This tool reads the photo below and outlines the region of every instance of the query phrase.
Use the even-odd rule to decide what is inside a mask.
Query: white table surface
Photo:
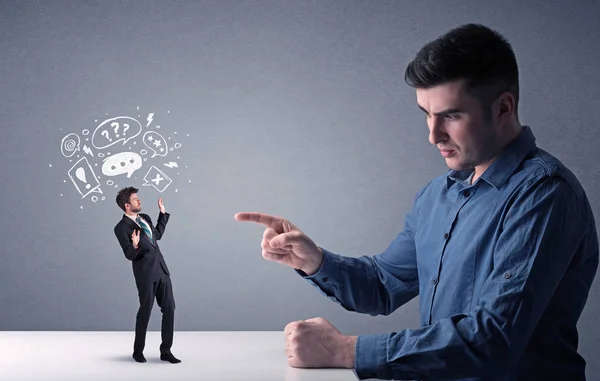
[[[173,354],[183,361],[179,364],[170,364],[159,360],[160,332],[148,332],[144,354],[148,362],[136,364],[131,357],[134,332],[26,331],[0,331],[0,381],[23,380],[75,380],[82,381],[95,380],[110,381],[115,380],[142,381],[211,380],[274,380],[297,381],[312,380],[321,381],[357,381],[354,370],[344,369],[301,369],[289,367],[284,351],[284,332],[248,332],[244,331],[224,332],[175,332]]]

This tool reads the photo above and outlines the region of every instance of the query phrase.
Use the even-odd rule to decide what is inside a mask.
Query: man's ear
[[[509,117],[514,113],[515,109],[515,99],[513,95],[509,92],[505,92],[500,95],[498,100],[499,106],[498,112],[497,117],[498,115],[499,120],[505,119]]]

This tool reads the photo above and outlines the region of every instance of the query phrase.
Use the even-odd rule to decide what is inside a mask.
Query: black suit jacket
[[[161,239],[164,233],[170,214],[166,213],[159,213],[156,228],[148,215],[140,213],[139,215],[150,224],[152,231],[153,238],[151,240],[136,223],[131,218],[126,215],[120,220],[114,228],[114,232],[122,248],[126,258],[132,261],[132,265],[135,279],[138,286],[150,283],[156,281],[164,274],[170,275],[169,271],[159,247],[157,241]],[[140,230],[140,240],[137,251],[133,246],[131,237],[134,230]]]

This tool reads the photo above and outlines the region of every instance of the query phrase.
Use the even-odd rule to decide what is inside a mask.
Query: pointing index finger
[[[249,222],[253,222],[257,223],[262,224],[268,227],[274,228],[278,227],[281,223],[279,218],[275,216],[267,214],[256,212],[243,212],[235,214],[234,218],[239,221]]]

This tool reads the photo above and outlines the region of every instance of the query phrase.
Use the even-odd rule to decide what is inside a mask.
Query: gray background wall
[[[418,325],[418,299],[385,318],[348,313],[321,296],[291,270],[262,259],[259,246],[262,227],[232,220],[237,211],[261,211],[288,217],[320,245],[349,256],[382,252],[400,229],[417,189],[446,170],[443,160],[427,140],[426,122],[415,103],[414,91],[403,83],[404,68],[423,44],[463,22],[482,22],[502,32],[512,43],[521,67],[521,122],[531,125],[540,145],[564,161],[580,179],[600,221],[600,190],[598,156],[600,108],[600,26],[600,8],[595,1],[525,1],[86,1],[0,1],[0,192],[2,202],[0,288],[0,330],[133,330],[137,299],[130,263],[125,259],[111,230],[122,214],[114,202],[116,187],[138,186],[145,211],[155,218],[158,212],[156,200],[161,194],[172,217],[161,246],[171,269],[177,303],[177,330],[280,330],[290,321],[318,316],[325,317],[346,334],[394,331]],[[183,145],[165,157],[151,158],[129,180],[123,175],[114,177],[115,185],[108,187],[106,175],[100,178],[103,199],[81,198],[66,173],[78,159],[86,155],[98,175],[102,161],[80,150],[69,160],[61,154],[61,138],[76,132],[85,144],[82,129],[93,131],[102,120],[125,115],[138,118],[144,129],[160,132]],[[589,379],[600,379],[598,314],[600,310],[600,286],[596,280],[581,321],[581,350],[588,360]],[[162,194],[152,187],[142,187],[142,178],[152,162],[174,180]],[[150,329],[159,330],[159,315],[156,308]],[[178,161],[178,170],[162,166],[170,160]],[[149,112],[156,114],[150,126],[145,128]]]

